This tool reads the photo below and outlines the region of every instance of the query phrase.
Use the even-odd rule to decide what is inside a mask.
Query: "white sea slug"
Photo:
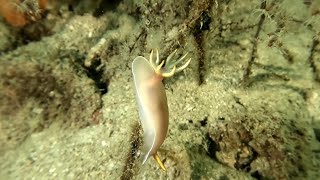
[[[170,77],[186,68],[190,64],[191,58],[186,61],[182,66],[178,67],[176,66],[183,61],[187,54],[186,54],[176,61],[172,61],[172,58],[177,50],[170,54],[167,59],[160,62],[158,50],[156,52],[156,61],[153,60],[153,49],[151,52],[149,61],[145,58],[141,56],[135,58],[132,64],[132,71],[134,79],[135,90],[139,109],[139,114],[144,133],[143,136],[144,144],[142,149],[143,165],[149,157],[153,156],[163,170],[166,171],[165,167],[157,154],[157,151],[164,141],[168,130],[168,124],[169,116],[166,93],[162,81],[164,77]]]

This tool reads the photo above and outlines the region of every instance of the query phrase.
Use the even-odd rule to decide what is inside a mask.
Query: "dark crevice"
[[[86,67],[84,64],[85,55],[76,50],[73,50],[69,51],[61,51],[59,57],[63,62],[65,58],[66,59],[71,62],[72,62],[73,67],[76,74],[86,74],[88,78],[92,79],[95,83],[95,87],[96,87],[100,95],[105,95],[108,91],[109,81],[108,79],[104,77],[104,64],[102,64],[101,60],[99,57],[95,57],[96,59],[92,61],[92,65],[90,67]]]
[[[94,81],[96,86],[101,94],[102,95],[106,94],[108,92],[108,88],[109,82],[108,80],[103,78],[103,64],[101,64],[101,60],[99,57],[97,60],[93,61],[92,65],[89,67],[82,66],[87,70],[85,71],[88,77]]]
[[[251,173],[251,176],[256,179],[258,180],[262,180],[267,178],[263,178],[265,177],[261,175],[262,174],[257,171],[253,171],[255,172]]]
[[[316,138],[319,143],[320,141],[320,128],[313,128],[314,133]]]
[[[207,125],[208,121],[208,117],[204,117],[204,119],[200,121],[200,125],[203,127],[205,127]]]
[[[73,12],[74,12],[74,8],[71,4],[68,4],[67,8],[68,6],[68,11]]]
[[[225,119],[226,118],[221,116],[219,117],[218,118],[219,121],[224,121]]]
[[[219,180],[229,180],[229,177],[227,175],[223,175],[219,177]]]
[[[250,172],[251,170],[251,164],[258,156],[257,152],[251,147],[246,143],[244,143],[247,150],[251,153],[248,157],[244,158],[243,157],[242,152],[243,154],[243,151],[239,151],[236,156],[236,163],[234,165],[235,168],[246,172]]]
[[[135,22],[140,22],[142,17],[140,16],[144,13],[143,12],[142,8],[138,6],[138,7],[135,8],[134,11],[128,12],[128,16],[129,15],[135,19],[137,21]]]
[[[206,136],[206,137],[208,156],[215,160],[217,160],[216,153],[216,152],[220,150],[219,145],[211,138],[209,132]]]
[[[105,12],[112,10],[113,10],[118,6],[121,1],[119,0],[102,0],[99,5],[97,9],[96,8],[93,14],[93,16],[98,17],[102,16]]]

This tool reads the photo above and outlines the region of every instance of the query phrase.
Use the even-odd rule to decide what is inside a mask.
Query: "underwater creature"
[[[177,50],[170,54],[167,59],[160,62],[158,49],[156,52],[156,61],[153,60],[153,49],[151,52],[149,61],[145,58],[141,56],[135,58],[132,64],[132,71],[134,79],[135,89],[139,110],[139,114],[142,126],[144,132],[143,135],[144,144],[142,149],[143,165],[149,157],[153,156],[162,169],[166,171],[164,166],[157,153],[157,151],[164,141],[167,133],[169,117],[167,99],[164,86],[162,82],[164,77],[170,77],[186,68],[190,64],[191,58],[186,61],[182,66],[178,67],[176,66],[181,63],[187,55],[186,54],[176,61],[172,61],[172,57],[176,54]]]

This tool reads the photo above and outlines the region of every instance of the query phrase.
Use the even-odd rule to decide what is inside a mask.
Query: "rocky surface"
[[[39,19],[23,27],[13,27],[2,18],[0,22],[0,153],[0,179],[189,179],[315,179],[319,178],[320,154],[319,130],[320,126],[320,49],[319,40],[320,4],[316,1],[289,0],[275,1],[169,1],[157,2],[123,1],[117,2],[100,0],[93,3],[86,1],[50,2]],[[161,59],[165,58],[177,47],[179,55],[189,52],[192,61],[187,69],[171,78],[164,80],[169,104],[170,120],[168,136],[159,152],[168,171],[163,173],[154,160],[150,158],[144,166],[139,161],[139,148],[142,143],[140,136],[141,132],[135,99],[131,71],[132,60],[139,55],[148,57],[151,49],[159,49]]]

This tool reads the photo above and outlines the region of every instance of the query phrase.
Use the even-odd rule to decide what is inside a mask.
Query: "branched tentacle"
[[[177,49],[171,53],[167,58],[166,60],[166,64],[170,64],[172,62],[170,62],[172,58],[175,54],[177,51]]]
[[[159,52],[156,49],[156,61],[153,60],[153,49],[150,54],[150,58],[149,60],[151,65],[157,74],[161,75],[163,77],[170,77],[179,72],[183,70],[188,66],[191,61],[191,58],[188,59],[185,63],[178,67],[178,63],[179,65],[185,58],[188,54],[189,53],[187,53],[175,61],[172,60],[174,55],[176,54],[177,50],[173,51],[167,58],[166,60],[162,60],[160,64]]]
[[[189,64],[191,62],[191,58],[189,58],[187,62],[183,65],[180,67],[176,69],[176,73],[180,72],[186,68]]]

